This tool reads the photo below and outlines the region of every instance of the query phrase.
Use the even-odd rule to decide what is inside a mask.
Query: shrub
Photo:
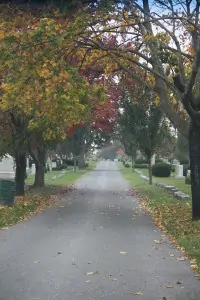
[[[175,166],[174,165],[170,165],[171,167],[171,172],[175,172],[176,170]]]
[[[123,165],[127,168],[129,168],[131,166],[127,163],[126,163]]]
[[[66,159],[65,162],[68,166],[74,166],[74,160],[68,159]]]
[[[183,164],[183,176],[187,176],[188,166],[189,168],[188,164]]]
[[[59,165],[55,168],[52,168],[53,171],[60,171],[67,168],[67,165],[65,164],[61,164],[63,165]]]
[[[153,164],[152,171],[153,176],[160,177],[169,177],[171,173],[171,166],[170,164],[162,163],[158,163],[154,165]]]
[[[156,160],[155,158],[155,163],[162,163],[163,161],[161,159],[157,158]]]
[[[136,164],[135,163],[134,168],[139,169],[143,169],[148,168],[148,165],[146,164]]]
[[[190,176],[186,176],[185,179],[185,184],[191,185],[191,177]]]
[[[135,160],[135,163],[138,164],[147,164],[148,163],[146,159],[140,158],[139,158]]]
[[[85,164],[85,168],[88,168],[89,167],[89,163],[87,161]]]
[[[187,159],[180,159],[180,161],[179,161],[181,165],[188,165],[189,163],[189,159],[185,158]]]

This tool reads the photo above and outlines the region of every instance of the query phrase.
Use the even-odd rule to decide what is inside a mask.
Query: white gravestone
[[[30,161],[29,157],[27,157],[26,168],[26,173],[28,177],[31,175],[31,168],[29,168],[29,159]]]
[[[184,178],[183,173],[183,165],[176,165],[176,178]]]
[[[174,159],[173,162],[174,165],[180,165],[180,164],[178,160]]]
[[[190,177],[191,175],[191,170],[188,170],[187,173],[187,177]]]
[[[34,176],[36,172],[36,169],[35,164],[32,164],[31,169],[31,175]]]
[[[52,162],[52,168],[56,168],[57,167],[57,163],[56,162]]]
[[[154,154],[151,159],[151,164],[152,166],[155,165],[155,154]]]
[[[0,163],[0,178],[3,179],[14,179],[15,177],[14,164],[14,160],[12,156],[8,155],[4,156],[6,157],[3,157]]]
[[[48,157],[47,160],[47,168],[49,168],[49,171],[52,171],[52,161],[50,157]]]

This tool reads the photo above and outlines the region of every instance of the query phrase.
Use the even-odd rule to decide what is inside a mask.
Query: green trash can
[[[15,192],[15,187],[16,185],[14,180],[8,179],[0,179],[0,205],[4,205],[11,206],[13,205]]]

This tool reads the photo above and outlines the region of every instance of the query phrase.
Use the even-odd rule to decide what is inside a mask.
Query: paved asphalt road
[[[159,245],[154,240],[161,240],[163,233],[155,228],[150,217],[144,215],[139,211],[137,201],[127,194],[129,187],[117,169],[116,165],[112,162],[101,162],[96,170],[88,174],[76,183],[77,190],[71,192],[62,202],[59,206],[49,209],[27,221],[0,232],[0,300],[98,300],[103,299],[116,300],[120,299],[131,300],[135,299],[152,300],[166,299],[171,300],[200,300],[200,283],[190,269],[188,262],[176,260],[182,255],[166,240]],[[174,253],[174,257],[169,255]],[[178,280],[182,284],[177,284]]]

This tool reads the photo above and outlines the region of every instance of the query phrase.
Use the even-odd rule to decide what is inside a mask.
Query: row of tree
[[[200,38],[199,15],[200,4],[198,0],[194,1],[183,0],[179,1],[155,1],[152,6],[150,0],[134,1],[94,1],[84,0],[82,1],[73,1],[73,14],[66,10],[60,11],[51,6],[2,6],[0,29],[1,87],[1,110],[9,114],[12,123],[12,133],[14,137],[13,149],[17,149],[18,144],[23,145],[27,137],[31,138],[29,145],[30,153],[37,144],[37,158],[44,155],[44,145],[47,141],[60,139],[64,132],[74,125],[88,118],[93,110],[94,103],[100,102],[105,99],[104,86],[109,76],[117,76],[119,81],[124,73],[129,76],[126,80],[127,84],[121,81],[124,86],[130,85],[125,90],[123,109],[127,110],[130,100],[130,87],[135,88],[136,82],[142,84],[143,88],[137,87],[135,101],[140,102],[143,110],[135,104],[134,108],[133,117],[139,115],[147,121],[142,130],[146,139],[145,127],[150,126],[148,119],[153,119],[160,131],[165,127],[165,115],[177,130],[187,138],[189,128],[189,141],[192,187],[193,219],[200,219],[200,124],[199,120],[200,100]],[[17,162],[18,156],[25,151],[21,151],[15,154]],[[17,143],[18,136],[24,137]],[[53,1],[60,4],[64,1]],[[42,146],[38,147],[38,140]]]

